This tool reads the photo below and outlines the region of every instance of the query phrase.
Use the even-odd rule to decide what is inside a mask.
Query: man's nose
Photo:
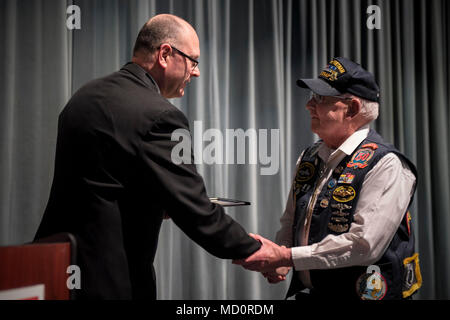
[[[191,72],[191,76],[194,77],[199,77],[200,75],[200,70],[198,66],[196,66]]]

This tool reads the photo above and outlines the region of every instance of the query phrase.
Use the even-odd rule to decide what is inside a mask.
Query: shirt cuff
[[[315,269],[314,267],[312,255],[312,247],[310,246],[301,246],[299,247],[295,247],[291,248],[292,258],[294,266],[295,271],[308,270]]]

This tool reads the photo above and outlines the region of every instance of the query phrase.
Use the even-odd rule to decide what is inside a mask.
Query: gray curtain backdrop
[[[450,2],[443,0],[390,1],[328,0],[130,0],[88,0],[72,1],[50,0],[1,0],[0,5],[0,245],[20,244],[32,240],[46,204],[52,180],[58,114],[73,93],[86,82],[117,70],[129,60],[137,32],[150,17],[158,13],[172,13],[183,17],[196,28],[201,42],[200,78],[192,81],[183,98],[172,102],[190,118],[192,130],[196,121],[202,121],[203,131],[214,127],[225,135],[227,129],[267,129],[270,142],[270,129],[279,129],[279,169],[275,175],[261,175],[261,168],[269,166],[258,160],[258,164],[249,164],[248,153],[245,164],[198,164],[198,170],[203,176],[210,196],[234,197],[251,201],[251,206],[226,210],[249,231],[274,240],[290,186],[296,159],[303,149],[317,139],[310,131],[308,114],[304,107],[310,93],[295,86],[298,77],[315,77],[332,56],[346,56],[360,63],[375,74],[381,89],[380,117],[373,126],[388,140],[393,143],[418,166],[419,182],[412,210],[414,227],[424,283],[418,299],[450,299],[450,235],[449,137],[450,50]],[[163,223],[155,265],[158,279],[158,298],[163,299],[283,299],[289,281],[270,286],[262,276],[213,257],[190,241],[170,220]],[[81,8],[81,30],[70,30],[66,27],[67,7],[74,4]],[[368,5],[379,5],[381,29],[370,30],[366,25]],[[272,152],[278,151],[272,143]]]

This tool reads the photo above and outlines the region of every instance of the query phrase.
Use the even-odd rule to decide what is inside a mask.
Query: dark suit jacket
[[[241,226],[223,212],[223,208],[209,201],[202,178],[197,172],[194,164],[175,165],[171,159],[171,150],[179,141],[171,141],[171,133],[177,128],[188,129],[188,122],[184,114],[162,97],[150,76],[138,65],[129,63],[119,71],[87,84],[75,93],[59,116],[54,178],[49,199],[43,219],[36,235],[36,239],[58,232],[72,232],[78,241],[77,262],[81,270],[81,289],[77,297],[93,299],[105,299],[156,298],[156,285],[153,264],[164,211],[168,213],[174,222],[193,240],[210,253],[218,257],[228,259],[240,259],[248,256],[259,248],[260,244],[249,236]]]

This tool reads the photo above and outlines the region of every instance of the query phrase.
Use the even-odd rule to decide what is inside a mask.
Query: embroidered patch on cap
[[[319,76],[319,77],[329,81],[336,81],[339,75],[343,74],[347,71],[345,69],[340,62],[334,59],[322,70],[322,71]]]

